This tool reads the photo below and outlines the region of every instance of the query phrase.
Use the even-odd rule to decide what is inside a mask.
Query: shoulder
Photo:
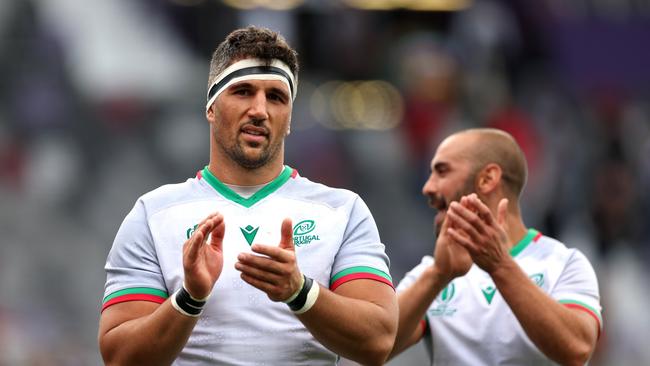
[[[152,215],[170,207],[204,199],[209,195],[209,191],[205,189],[197,178],[188,178],[185,182],[172,184],[166,184],[142,195],[138,200],[142,204],[148,215]]]
[[[569,247],[564,243],[557,239],[543,235],[542,234],[535,244],[535,246],[539,248],[538,252],[539,252],[545,256],[550,257],[562,258],[566,260],[573,259],[583,260],[588,261],[585,255],[578,249]]]
[[[325,205],[333,209],[338,209],[347,206],[351,206],[357,201],[362,201],[358,194],[346,189],[330,187],[324,184],[312,181],[305,177],[300,176],[296,176],[287,187],[287,189],[282,191],[281,194],[289,196],[294,199],[306,201],[317,204]]]
[[[593,266],[585,254],[576,248],[569,247],[559,240],[545,236],[541,236],[537,242],[533,246],[531,253],[532,259],[543,262],[549,271],[565,276],[575,273],[589,273],[595,276]]]

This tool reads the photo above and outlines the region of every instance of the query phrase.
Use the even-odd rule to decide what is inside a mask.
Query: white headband
[[[274,58],[270,64],[264,60],[254,59],[245,59],[232,64],[216,77],[208,90],[207,97],[206,112],[221,93],[232,84],[245,80],[278,80],[284,82],[289,89],[291,100],[295,100],[297,89],[293,74],[288,66],[283,62]]]

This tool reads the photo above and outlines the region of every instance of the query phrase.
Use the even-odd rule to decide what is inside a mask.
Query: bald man
[[[419,341],[424,341],[433,365],[582,365],[589,361],[602,328],[601,309],[596,275],[588,260],[581,252],[525,226],[520,213],[519,199],[526,182],[527,168],[524,154],[511,135],[497,129],[470,129],[451,135],[440,144],[431,163],[431,174],[423,188],[423,193],[438,212],[435,217],[436,237],[434,257],[427,256],[399,283],[399,329],[391,358]]]

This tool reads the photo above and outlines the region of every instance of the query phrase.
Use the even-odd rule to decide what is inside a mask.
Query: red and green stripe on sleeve
[[[599,338],[602,331],[603,323],[602,317],[599,311],[588,305],[582,302],[575,300],[559,300],[559,304],[560,303],[569,308],[577,309],[585,312],[592,316],[596,320],[598,324],[598,336]]]
[[[330,282],[330,290],[334,291],[339,286],[347,282],[358,279],[369,279],[385,283],[394,289],[391,276],[384,272],[371,267],[361,266],[356,266],[341,271],[332,276]]]
[[[108,295],[103,299],[103,303],[101,311],[103,311],[110,306],[118,303],[130,301],[145,301],[154,302],[160,304],[164,302],[169,296],[167,292],[162,290],[152,288],[140,287],[135,288],[129,288],[117,291],[114,292]]]

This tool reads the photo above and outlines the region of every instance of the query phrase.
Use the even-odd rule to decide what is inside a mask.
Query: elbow
[[[586,352],[582,353],[576,353],[572,358],[569,363],[569,365],[583,366],[584,365],[588,362],[591,356],[591,352]]]
[[[109,342],[106,338],[100,336],[99,341],[99,348],[103,363],[106,366],[121,366],[133,364],[134,363],[130,362],[123,357],[127,352],[119,352],[117,346]]]
[[[378,337],[375,341],[368,345],[367,349],[363,353],[362,358],[358,362],[365,366],[384,365],[388,359],[393,348],[395,339],[394,335],[385,335],[387,336]]]
[[[570,348],[570,353],[569,351],[564,360],[558,360],[560,364],[570,366],[582,366],[586,364],[589,360],[591,356],[593,351],[593,347],[585,343],[581,344],[578,344]]]

